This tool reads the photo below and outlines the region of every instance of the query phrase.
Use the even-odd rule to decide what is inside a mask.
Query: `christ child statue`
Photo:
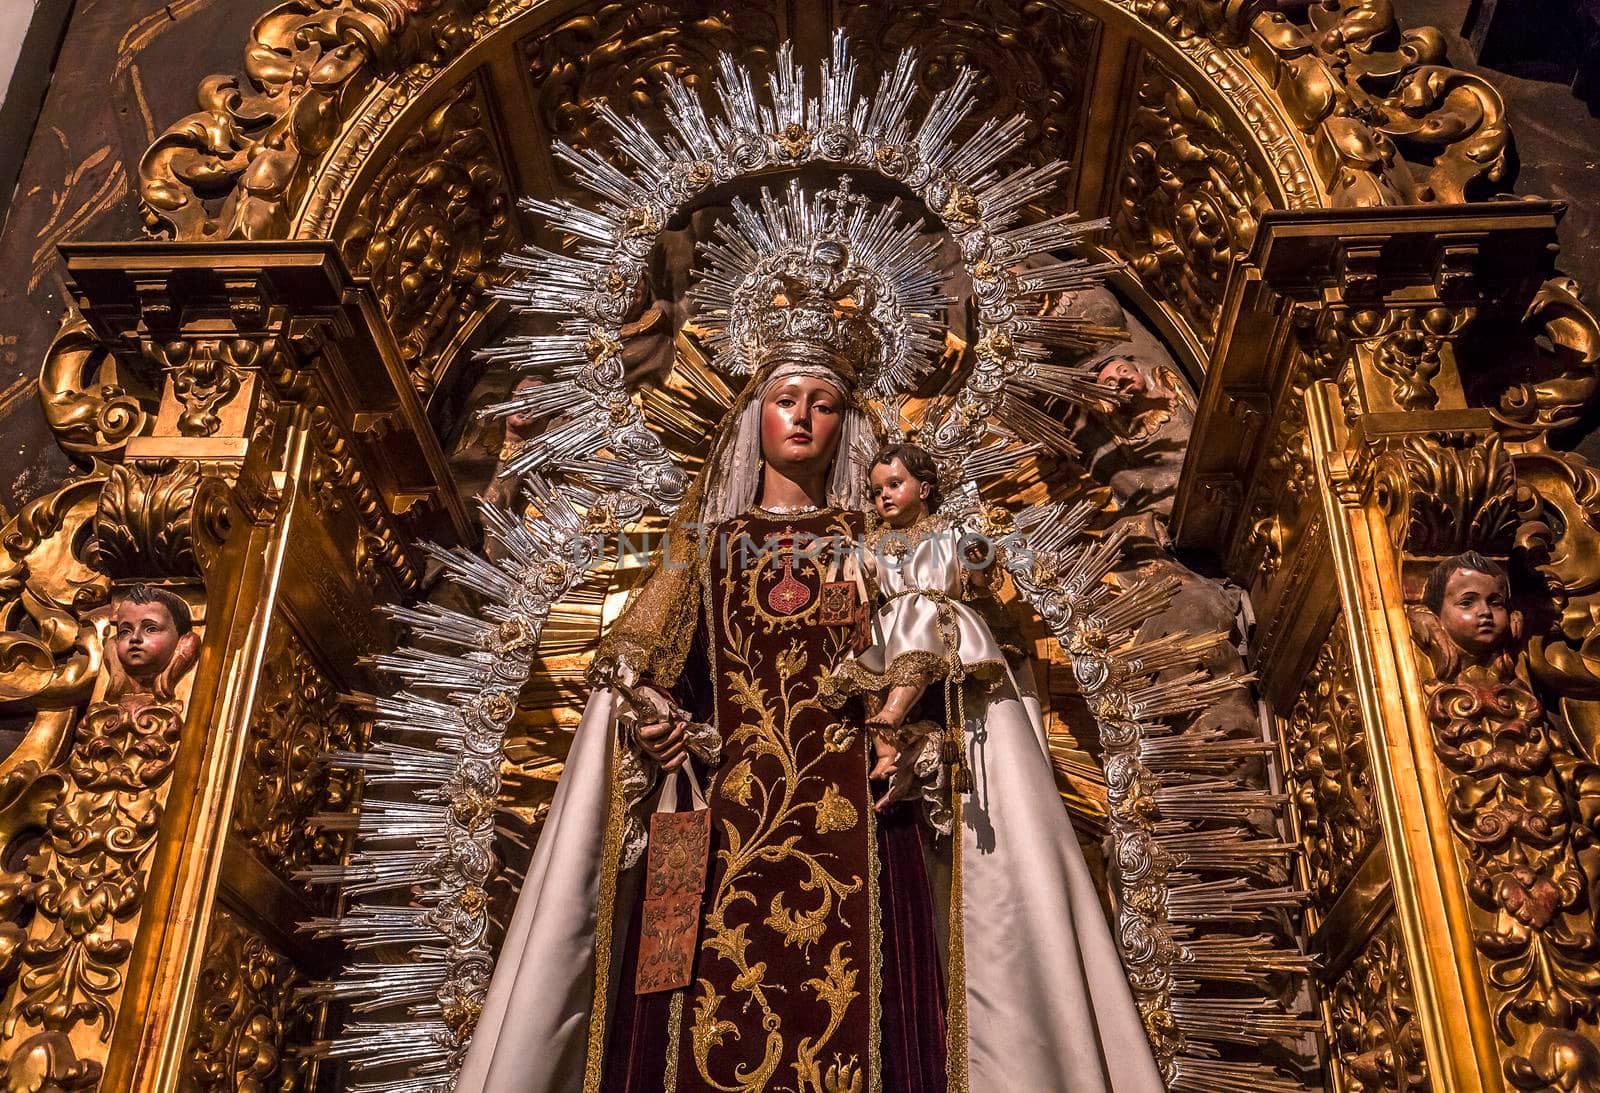
[[[985,621],[961,600],[990,588],[996,555],[992,544],[976,536],[963,538],[951,522],[939,515],[940,494],[936,462],[923,448],[902,442],[881,448],[869,466],[869,492],[879,521],[864,549],[852,558],[880,599],[868,644],[836,667],[823,692],[832,702],[852,693],[864,694],[872,711],[865,722],[873,738],[874,756],[871,779],[891,779],[890,791],[877,803],[881,810],[900,798],[909,787],[913,765],[924,774],[941,726],[929,718],[911,718],[929,685],[938,680],[958,685],[968,678],[992,683],[1006,671],[1003,656]]]

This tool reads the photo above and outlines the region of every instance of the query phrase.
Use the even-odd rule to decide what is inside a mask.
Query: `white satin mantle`
[[[1029,692],[1025,667],[1020,680],[1008,672],[981,715],[969,719],[966,736],[975,789],[964,810],[962,846],[967,901],[963,916],[967,962],[966,986],[970,1093],[1043,1093],[1047,1091],[1154,1093],[1162,1088],[1096,889],[1055,787],[1037,701]],[[457,1090],[461,1093],[577,1093],[582,1089],[588,1016],[593,990],[594,938],[614,715],[612,693],[598,689],[590,697],[516,907]],[[619,897],[618,950],[630,901]]]

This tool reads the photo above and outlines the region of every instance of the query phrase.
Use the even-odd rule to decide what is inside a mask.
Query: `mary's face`
[[[761,426],[763,455],[769,465],[785,473],[803,473],[820,471],[830,465],[838,443],[844,410],[842,397],[835,387],[824,380],[808,376],[797,376],[784,380],[769,388],[762,398]]]

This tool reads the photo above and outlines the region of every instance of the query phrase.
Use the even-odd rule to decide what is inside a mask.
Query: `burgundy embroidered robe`
[[[821,589],[834,554],[823,540],[858,541],[864,520],[860,513],[824,512],[782,517],[753,512],[726,522],[703,545],[701,629],[678,691],[697,716],[713,716],[723,743],[722,762],[710,775],[707,797],[712,813],[712,860],[692,982],[686,992],[633,996],[639,930],[637,910],[627,937],[608,1037],[603,1088],[611,1093],[718,1090],[884,1090],[919,1093],[945,1089],[944,1000],[933,913],[915,813],[908,807],[881,819],[874,814],[867,777],[871,751],[856,709],[830,710],[817,698],[819,683],[846,652],[847,629],[819,624]]]

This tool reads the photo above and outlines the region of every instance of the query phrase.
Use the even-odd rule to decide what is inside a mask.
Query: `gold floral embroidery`
[[[720,825],[719,877],[706,918],[701,971],[688,1035],[700,1082],[720,1093],[762,1093],[786,1059],[804,1093],[859,1093],[864,1078],[860,1056],[836,1043],[862,976],[849,941],[838,940],[836,931],[865,929],[849,901],[861,898],[866,882],[851,870],[840,870],[834,851],[809,839],[859,828],[861,811],[824,767],[857,733],[824,708],[817,697],[820,672],[843,643],[842,635],[829,635],[827,650],[817,650],[815,630],[803,642],[788,624],[806,614],[773,619],[756,593],[761,561],[708,583],[715,596],[707,620],[721,626],[713,645],[712,669],[720,688],[727,747],[737,759],[720,780],[719,799],[732,802]],[[805,982],[801,991],[766,982],[772,942],[757,939],[767,929],[786,947],[810,948],[834,939],[823,975]],[[771,895],[770,878],[760,898],[766,917],[750,919],[764,871],[801,867],[804,877]],[[827,1011],[805,1019],[806,1034],[785,1031],[784,1016],[806,992],[815,996]],[[751,1031],[762,1029],[761,1060],[723,1061],[718,1048],[732,1040],[753,1049]],[[732,974],[707,978],[706,956],[731,967]],[[718,531],[735,539],[750,523],[740,518]],[[851,526],[835,516],[830,532],[849,535]],[[802,574],[810,582],[821,577],[820,571]],[[802,716],[812,727],[796,728]]]
[[[724,796],[742,805],[748,805],[750,801],[752,776],[750,761],[742,758],[723,779],[721,791]]]
[[[854,804],[847,798],[840,794],[836,785],[830,783],[825,790],[822,798],[816,807],[816,829],[819,834],[853,829],[858,821],[858,813]]]
[[[830,1007],[830,1022],[824,1034],[813,1045],[808,1039],[801,1042],[794,1067],[802,1090],[859,1089],[858,1059],[854,1055],[842,1061],[835,1055],[835,1065],[828,1069],[833,1084],[828,1084],[817,1061],[823,1047],[832,1037],[850,1004],[860,994],[855,988],[859,973],[845,955],[848,943],[841,943],[833,949],[823,977],[807,980],[804,986],[817,994],[818,998]]]

